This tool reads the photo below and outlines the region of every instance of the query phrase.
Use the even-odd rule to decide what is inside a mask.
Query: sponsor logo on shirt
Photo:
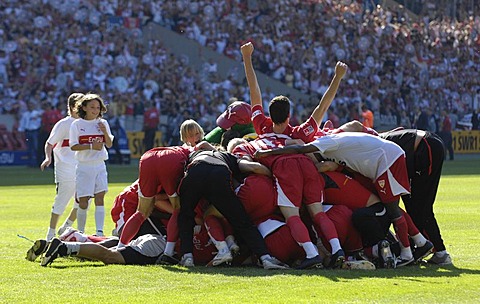
[[[312,126],[308,126],[308,127],[303,130],[303,131],[306,137],[307,136],[308,136],[312,134],[313,132],[314,134],[314,128]]]
[[[79,137],[79,144],[87,144],[95,142],[105,142],[104,137],[103,135],[83,135]]]
[[[262,111],[261,110],[257,110],[253,112],[252,115],[252,119],[261,114],[262,114]]]

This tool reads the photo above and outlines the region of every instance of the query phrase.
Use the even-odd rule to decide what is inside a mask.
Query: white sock
[[[341,250],[342,249],[338,238],[333,238],[329,240],[329,242],[332,248],[331,253],[334,254],[339,250]]]
[[[167,242],[165,247],[164,254],[169,256],[173,256],[175,246],[176,242]]]
[[[99,236],[103,236],[104,223],[105,219],[105,207],[103,206],[96,206],[95,209],[95,216],[96,230],[96,234]]]
[[[191,258],[193,259],[193,254],[191,253],[185,253],[182,257],[182,259]]]
[[[405,260],[409,260],[413,258],[413,255],[410,247],[403,247],[400,243],[401,251],[400,257]]]
[[[77,213],[77,227],[80,232],[85,232],[86,221],[87,217],[87,209],[78,208]]]
[[[238,246],[235,241],[235,237],[232,235],[228,235],[225,239],[226,242],[228,246],[228,248],[232,248],[231,247],[236,245]]]
[[[66,245],[67,249],[67,255],[74,255],[78,254],[78,253],[80,249],[80,242],[65,242],[64,244]]]
[[[443,257],[447,254],[449,253],[445,250],[442,251],[438,251],[434,254],[438,257]]]
[[[229,252],[229,249],[227,243],[224,241],[220,241],[222,242],[216,242],[215,245],[218,250],[218,253],[222,254],[226,254],[224,253]]]
[[[46,236],[46,240],[49,241],[55,237],[56,235],[56,233],[55,228],[49,228]]]
[[[421,247],[425,245],[427,241],[427,240],[421,233],[417,233],[419,234],[410,237],[412,238],[414,242],[417,247]]]
[[[376,244],[372,246],[372,253],[373,257],[377,258],[379,257],[378,254],[378,244]]]
[[[315,246],[312,242],[307,242],[299,244],[303,247],[303,248],[306,254],[306,258],[312,258],[318,255],[319,254],[316,247]]]
[[[73,225],[73,221],[67,218],[63,224],[62,227],[71,227]]]
[[[267,259],[271,259],[272,257],[268,254],[264,254],[266,255],[262,255],[260,258],[260,259],[262,262]]]

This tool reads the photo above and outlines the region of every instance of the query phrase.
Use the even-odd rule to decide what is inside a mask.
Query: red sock
[[[130,217],[124,225],[120,238],[120,242],[123,244],[128,245],[128,244],[138,232],[140,228],[140,227],[145,220],[144,216],[138,210],[134,215]]]
[[[180,209],[174,209],[172,214],[168,222],[167,227],[167,242],[175,242],[177,241],[179,237],[178,220],[178,216]]]
[[[410,244],[408,236],[408,230],[407,223],[404,216],[401,217],[393,221],[394,228],[397,236],[399,240],[403,247],[410,247]]]
[[[378,132],[371,128],[363,126],[362,132],[377,136],[378,136]]]
[[[207,228],[208,233],[213,240],[218,241],[225,241],[225,236],[221,222],[221,219],[213,215],[208,215],[204,220],[205,227]]]
[[[315,215],[313,220],[318,226],[321,229],[322,233],[328,241],[334,238],[338,238],[338,235],[335,226],[331,220],[324,212],[320,212]]]
[[[401,210],[402,212],[407,224],[408,229],[408,233],[410,236],[414,236],[420,233],[420,232],[416,226],[408,213],[406,213],[402,208]]]
[[[296,242],[302,244],[302,243],[311,242],[308,232],[307,228],[298,215],[294,216],[292,216],[287,219],[286,223],[287,225],[290,229],[292,236]]]

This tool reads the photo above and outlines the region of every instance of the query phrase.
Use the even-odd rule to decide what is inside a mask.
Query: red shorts
[[[400,156],[382,175],[377,178],[374,182],[375,187],[380,198],[383,203],[388,203],[393,202],[399,200],[401,195],[408,194],[410,193],[410,184],[408,175],[407,170],[405,158],[404,156]]]
[[[277,196],[272,179],[266,176],[253,174],[246,177],[243,182],[235,191],[237,196],[241,201],[248,215],[255,224],[261,223],[270,217],[274,213],[277,208]]]
[[[289,263],[294,261],[298,259],[303,260],[305,257],[305,252],[293,238],[290,229],[287,225],[284,225],[272,233],[265,237],[265,242],[270,254],[285,263]]]
[[[278,206],[293,207],[301,207],[302,204],[309,205],[315,203],[319,203],[323,202],[323,197],[324,181],[317,172],[317,169],[313,162],[307,156],[301,155],[304,157],[288,158],[283,158],[276,161],[272,168],[273,175],[276,181],[276,187],[278,194],[278,198],[277,202]]]
[[[139,196],[148,197],[152,197],[162,190],[169,196],[175,196],[177,192],[177,188],[180,180],[183,176],[185,165],[187,161],[187,155],[176,149],[162,148],[155,148],[144,153],[141,158],[139,164]]]
[[[370,197],[372,193],[367,189],[360,184],[359,182],[344,174],[339,172],[323,172],[336,183],[336,187],[329,187],[328,182],[324,191],[325,195],[324,200],[325,204],[340,205],[344,205],[354,210],[361,208],[366,206]]]

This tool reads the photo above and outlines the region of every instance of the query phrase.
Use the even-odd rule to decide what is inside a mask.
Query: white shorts
[[[108,192],[108,174],[106,168],[105,162],[102,161],[91,164],[92,163],[78,163],[76,170],[76,197],[80,198],[83,197],[92,197],[96,194],[102,192]]]
[[[76,188],[75,185],[75,181],[67,181],[63,182],[58,182],[56,188],[56,194],[52,208],[52,213],[59,215],[62,215],[66,208],[70,200],[74,196]]]

